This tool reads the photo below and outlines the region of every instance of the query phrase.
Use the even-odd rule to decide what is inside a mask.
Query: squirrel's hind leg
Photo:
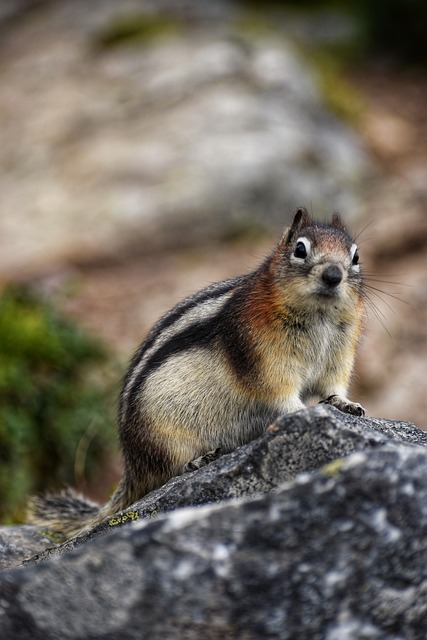
[[[208,452],[189,462],[184,465],[183,469],[183,473],[197,470],[205,466],[211,462],[217,459],[222,455],[222,451],[220,447],[217,447],[216,449]]]

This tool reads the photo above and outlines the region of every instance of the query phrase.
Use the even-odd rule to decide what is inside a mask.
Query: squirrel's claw
[[[365,414],[365,410],[361,404],[353,402],[347,399],[337,395],[332,395],[318,403],[323,404],[328,404],[335,407],[344,413],[348,413],[362,418]]]

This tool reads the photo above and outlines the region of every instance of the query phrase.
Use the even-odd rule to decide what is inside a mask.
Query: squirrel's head
[[[357,245],[344,224],[339,214],[333,214],[330,222],[320,222],[313,220],[305,208],[298,208],[290,226],[285,230],[276,255],[279,260],[277,272],[281,282],[286,282],[287,293],[298,300],[305,299],[322,306],[354,302],[361,297],[361,277]]]

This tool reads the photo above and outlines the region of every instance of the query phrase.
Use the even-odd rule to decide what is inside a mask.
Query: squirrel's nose
[[[331,287],[335,287],[339,285],[343,279],[343,275],[342,271],[339,266],[335,265],[328,265],[323,271],[321,276],[324,283]]]

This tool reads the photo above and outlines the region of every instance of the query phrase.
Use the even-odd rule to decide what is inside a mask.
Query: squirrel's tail
[[[34,496],[29,500],[26,517],[27,522],[50,530],[63,533],[67,538],[78,533],[97,522],[101,519],[101,506],[69,488],[57,493],[49,493],[39,496]]]
[[[107,503],[101,506],[69,488],[57,493],[49,493],[39,496],[33,496],[28,503],[26,521],[31,524],[61,533],[67,538],[76,535],[100,522],[108,516],[124,509],[145,494],[127,478],[123,477],[112,497]]]

